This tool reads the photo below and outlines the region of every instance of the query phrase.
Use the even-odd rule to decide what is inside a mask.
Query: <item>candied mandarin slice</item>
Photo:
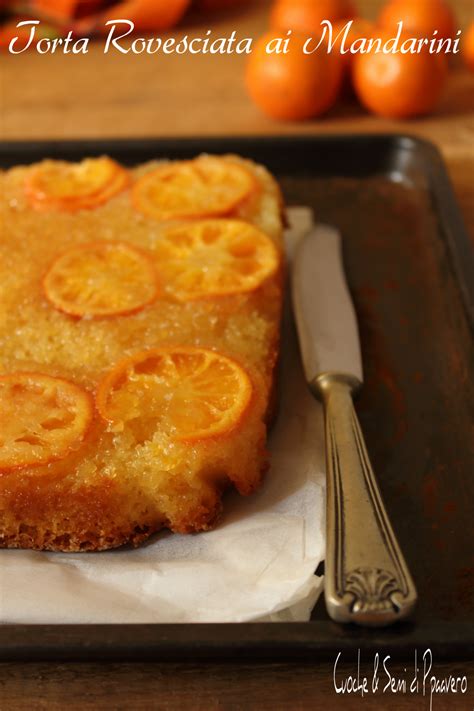
[[[158,292],[157,276],[151,259],[148,255],[123,242],[97,242],[74,247],[61,254],[53,263],[43,281],[44,293],[54,307],[70,315],[102,317],[131,314],[139,311],[155,299]]]
[[[63,458],[78,447],[84,438],[93,417],[93,400],[89,393],[69,381],[39,373],[14,373],[0,376],[0,472],[18,468],[43,465]]]
[[[191,161],[174,162],[163,165],[139,179],[132,189],[132,200],[136,209],[146,215],[160,220],[207,217],[227,215],[234,209],[257,188],[257,183],[251,172],[241,165],[230,160],[211,156],[202,156]]]
[[[39,210],[61,210],[73,212],[82,209],[91,209],[104,203],[127,186],[129,182],[129,176],[126,170],[116,162],[106,157],[86,159],[78,163],[69,163],[64,161],[46,160],[32,168],[26,180],[25,189],[28,198],[33,207]]]
[[[215,219],[186,224],[167,230],[156,246],[160,274],[168,292],[181,301],[249,292],[255,290],[278,269],[280,261],[279,253],[275,245],[269,237],[252,225],[239,220]]]
[[[164,431],[172,440],[191,443],[201,440],[223,436],[233,430],[243,419],[250,403],[252,392],[252,384],[247,372],[235,361],[217,352],[206,349],[184,346],[180,347],[163,347],[140,353],[119,363],[103,380],[99,386],[97,397],[97,407],[102,417],[112,423],[112,428],[117,431],[123,429],[124,423],[134,420],[136,425],[142,423],[144,428],[148,428],[151,420],[155,429]]]

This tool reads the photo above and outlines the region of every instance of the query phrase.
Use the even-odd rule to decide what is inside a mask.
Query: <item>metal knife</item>
[[[319,225],[305,236],[296,249],[292,273],[292,296],[301,353],[307,382],[314,395],[323,402],[325,415],[327,477],[325,591],[326,607],[331,618],[338,622],[352,622],[368,626],[384,626],[406,617],[413,611],[417,598],[416,589],[388,518],[370,462],[363,436],[353,405],[352,396],[362,385],[363,374],[356,317],[343,272],[340,234],[330,226]]]

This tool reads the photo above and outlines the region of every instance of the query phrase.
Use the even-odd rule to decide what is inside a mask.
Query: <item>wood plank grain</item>
[[[410,694],[382,692],[386,679],[382,678],[378,694],[365,696],[336,694],[333,682],[333,663],[292,665],[286,664],[249,665],[245,664],[199,664],[198,659],[196,664],[183,665],[169,664],[70,664],[66,665],[36,664],[0,664],[0,692],[1,708],[10,711],[21,711],[32,708],[53,711],[67,710],[158,709],[165,711],[191,709],[195,711],[230,711],[240,709],[285,709],[295,711],[326,708],[334,711],[426,711],[430,709],[429,696]],[[474,701],[473,688],[465,695],[437,695],[433,697],[433,711],[469,711]],[[474,685],[474,662],[462,666],[458,664],[436,664],[436,677],[467,674]],[[338,670],[338,678],[354,673],[356,667],[345,665]],[[403,665],[393,665],[392,672],[397,675],[406,676]]]

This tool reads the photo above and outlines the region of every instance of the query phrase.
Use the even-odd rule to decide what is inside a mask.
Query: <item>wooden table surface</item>
[[[0,92],[0,136],[1,140],[119,137],[174,137],[178,136],[312,134],[347,132],[404,132],[432,140],[440,149],[447,164],[468,229],[474,238],[474,74],[470,74],[455,60],[452,76],[441,105],[434,115],[407,123],[376,119],[350,103],[334,109],[326,118],[301,124],[278,124],[260,115],[245,95],[242,80],[242,56],[122,56],[116,53],[104,55],[99,43],[86,56],[26,54],[1,57]],[[20,709],[207,709],[314,709],[318,708],[379,710],[430,709],[429,698],[409,695],[345,696],[335,694],[332,678],[333,662],[305,664],[202,664],[197,658],[195,664],[0,664],[0,711]],[[254,2],[245,10],[212,21],[214,36],[228,36],[235,27],[241,37],[256,36],[266,27],[267,3]],[[468,696],[435,696],[432,709],[474,709],[474,663],[436,664],[436,675],[467,673],[470,685]],[[474,7],[471,0],[453,0],[461,28],[474,18]],[[201,36],[211,23],[193,18],[177,32]],[[381,0],[359,0],[359,5],[368,16],[374,16]],[[341,673],[354,673],[353,665],[341,668]]]
[[[122,55],[116,52],[103,55],[103,42],[91,46],[88,55],[39,55],[35,52],[12,56],[1,55],[0,102],[0,137],[6,139],[119,137],[307,134],[346,132],[376,132],[399,131],[423,137],[436,143],[445,157],[470,232],[474,235],[474,183],[472,176],[474,157],[474,75],[463,68],[460,58],[456,57],[455,68],[441,104],[434,115],[407,122],[384,120],[368,115],[354,104],[338,106],[322,119],[303,123],[279,123],[263,117],[247,98],[242,79],[245,57],[236,55]],[[212,21],[192,19],[177,30],[178,35],[202,36],[210,25],[215,37],[228,35],[237,28],[239,37],[256,37],[266,26],[268,13],[266,0],[253,0],[246,9]],[[474,5],[471,0],[452,0],[461,28],[474,19]],[[383,0],[359,0],[359,7],[368,17],[374,17]]]

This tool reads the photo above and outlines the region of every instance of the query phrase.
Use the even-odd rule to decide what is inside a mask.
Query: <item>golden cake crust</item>
[[[257,289],[248,293],[178,304],[164,294],[138,312],[105,319],[77,318],[50,306],[41,283],[50,265],[62,250],[95,240],[124,241],[138,249],[150,250],[160,237],[164,224],[134,210],[128,189],[95,208],[76,212],[34,211],[25,195],[24,182],[32,168],[21,165],[1,174],[0,223],[6,227],[0,241],[0,375],[16,372],[37,372],[71,381],[95,397],[99,381],[123,358],[156,346],[190,346],[218,351],[242,366],[252,381],[252,398],[244,420],[226,434],[191,444],[172,441],[162,432],[146,433],[126,426],[121,432],[113,431],[96,412],[84,443],[59,461],[0,473],[0,547],[69,551],[104,550],[128,543],[136,546],[163,526],[180,533],[206,530],[213,526],[221,513],[223,491],[232,484],[244,496],[256,490],[268,465],[266,450],[266,424],[274,406],[275,368],[278,356],[283,284],[283,266]],[[250,222],[266,233],[282,251],[282,198],[276,182],[265,169],[234,155],[223,158],[245,166],[254,176],[258,188],[228,216]],[[158,166],[154,162],[132,170],[132,182]]]

